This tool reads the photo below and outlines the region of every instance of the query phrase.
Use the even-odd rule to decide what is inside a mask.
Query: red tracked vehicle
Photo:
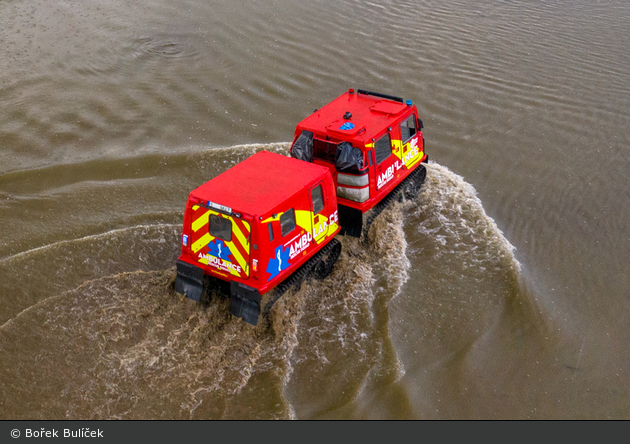
[[[239,163],[191,192],[185,209],[182,240],[182,253],[177,262],[177,274],[175,290],[199,302],[204,288],[204,275],[214,278],[214,284],[229,283],[230,307],[233,314],[256,326],[262,306],[262,297],[282,283],[291,283],[289,277],[296,272],[304,274],[313,271],[317,277],[326,277],[341,251],[341,243],[334,238],[339,231],[335,186],[328,168],[273,153],[262,151]],[[270,306],[282,293],[282,288],[268,301]]]
[[[400,98],[372,92],[351,89],[298,124],[290,153],[293,158],[263,151],[252,156],[194,190],[189,195],[184,216],[181,254],[178,260],[175,290],[199,302],[204,290],[204,276],[215,286],[230,286],[223,292],[229,294],[231,313],[256,326],[261,311],[268,309],[287,288],[311,274],[320,278],[329,274],[341,251],[341,243],[334,237],[340,232],[357,237],[368,230],[371,222],[391,201],[405,193],[415,195],[425,179],[426,171],[422,163],[428,161],[421,132],[422,124],[415,106]],[[268,294],[264,307],[261,299]]]
[[[410,100],[405,101],[401,98],[367,91],[351,89],[304,119],[297,125],[291,151],[292,157],[328,167],[335,181],[339,206],[339,219],[345,234],[359,236],[368,229],[371,222],[404,186],[415,193],[424,181],[427,172],[422,164],[428,162],[428,157],[424,152],[424,140],[421,130],[423,126],[416,107]]]

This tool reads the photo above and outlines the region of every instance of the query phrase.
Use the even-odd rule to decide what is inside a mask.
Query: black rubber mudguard
[[[198,302],[200,301],[203,290],[203,283],[204,279],[203,270],[200,268],[180,260],[177,260],[177,274],[175,284],[175,291],[186,296],[187,297]]]
[[[256,289],[250,287],[234,281],[231,281],[230,311],[233,315],[241,318],[246,322],[255,326],[258,325],[257,324],[261,309],[261,296]]]

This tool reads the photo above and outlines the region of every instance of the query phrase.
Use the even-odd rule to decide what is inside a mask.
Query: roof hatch
[[[376,113],[390,115],[396,115],[398,114],[407,108],[407,105],[398,102],[394,102],[389,100],[382,100],[369,107],[371,111]]]

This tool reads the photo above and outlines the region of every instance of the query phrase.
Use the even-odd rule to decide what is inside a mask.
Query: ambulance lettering
[[[324,221],[318,224],[317,225],[313,230],[313,238],[318,239],[322,234],[327,232],[328,228],[328,224],[325,219]]]
[[[418,141],[418,137],[414,137],[410,142],[408,151],[404,154],[402,160],[403,164],[404,164],[408,166],[420,155],[419,150],[417,145]]]
[[[233,271],[240,274],[242,270],[240,266],[232,263],[232,262],[213,256],[209,254],[205,254],[199,253],[198,258],[207,262],[208,265],[212,266],[221,270],[229,272]]]
[[[292,259],[305,250],[309,247],[313,239],[312,233],[308,232],[298,237],[293,239],[290,243],[290,249],[289,258]]]
[[[328,220],[328,225],[332,225],[336,223],[338,223],[339,219],[338,218],[338,211],[334,211],[336,212],[331,213]]]
[[[400,169],[397,166],[399,162],[397,160],[396,164],[390,166],[380,175],[379,175],[377,183],[377,187],[380,188],[386,184],[394,178],[394,174],[395,170]]]

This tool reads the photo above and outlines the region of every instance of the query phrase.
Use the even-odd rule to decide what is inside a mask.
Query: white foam
[[[414,215],[422,219],[417,227],[418,231],[440,243],[442,246],[450,248],[449,252],[453,252],[455,249],[470,253],[471,261],[496,260],[497,256],[505,257],[514,268],[516,272],[520,272],[521,266],[517,260],[514,253],[516,249],[506,238],[493,219],[487,215],[474,187],[448,168],[434,162],[430,162],[427,167],[427,177],[422,192],[417,200],[418,207]],[[490,247],[487,251],[479,247]]]

